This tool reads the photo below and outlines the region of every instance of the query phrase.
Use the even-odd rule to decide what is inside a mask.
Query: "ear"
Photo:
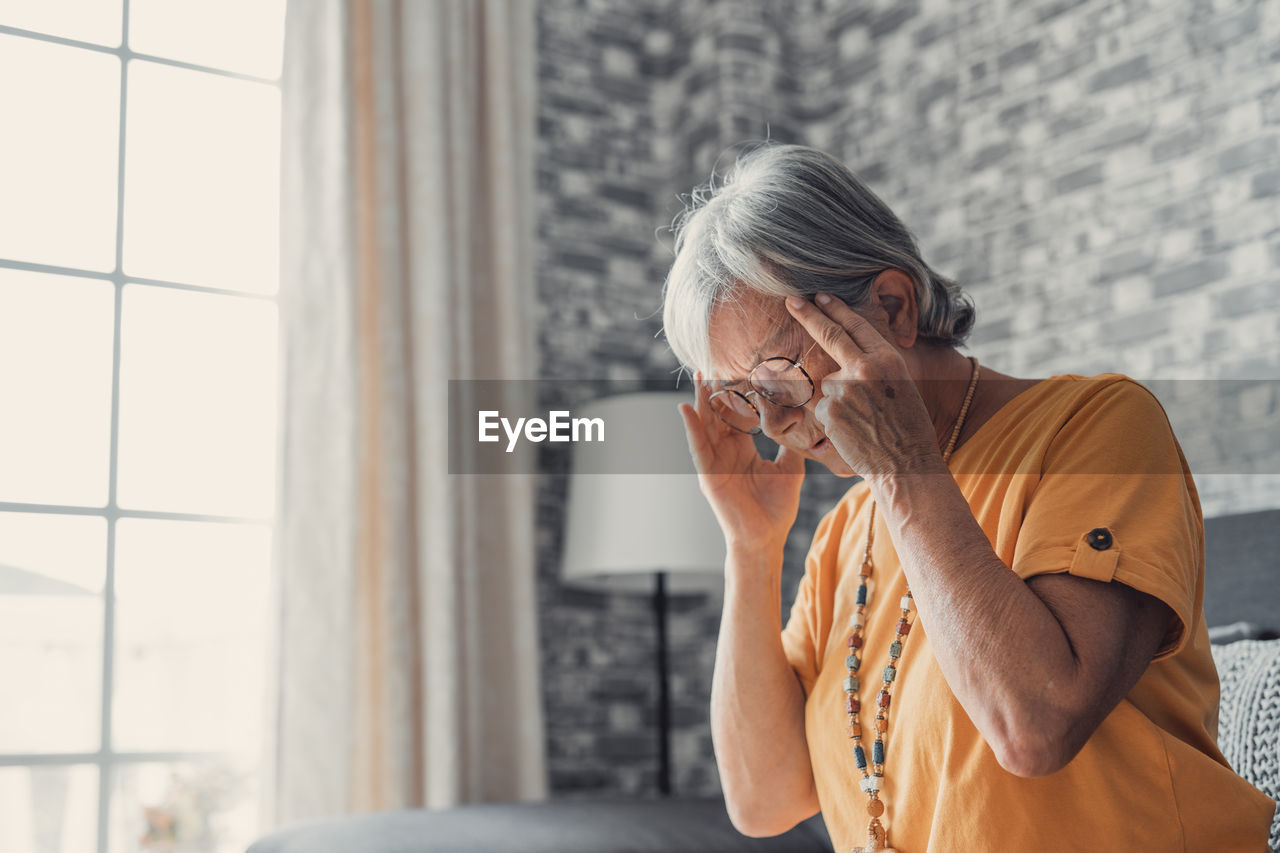
[[[878,320],[886,326],[882,331],[890,341],[904,348],[912,348],[918,336],[918,314],[914,282],[909,275],[899,269],[888,269],[879,274],[872,284],[873,299],[872,303]]]

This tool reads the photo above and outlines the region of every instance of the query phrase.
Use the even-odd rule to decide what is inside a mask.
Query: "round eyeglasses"
[[[709,401],[712,409],[722,421],[737,431],[754,435],[762,431],[760,410],[749,398],[757,396],[774,405],[786,408],[797,408],[805,405],[812,397],[816,386],[803,366],[816,344],[816,341],[798,361],[782,356],[768,358],[757,364],[748,375],[749,390],[742,392],[732,389],[722,389],[711,394]]]

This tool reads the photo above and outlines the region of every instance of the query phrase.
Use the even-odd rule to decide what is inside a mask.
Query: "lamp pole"
[[[658,731],[658,792],[665,797],[671,795],[670,707],[668,661],[666,572],[658,570],[655,574],[654,599],[654,608],[656,628],[656,662],[658,681],[657,727]]]
[[[715,515],[701,493],[688,451],[688,441],[674,407],[688,400],[688,392],[623,394],[599,399],[577,409],[575,416],[599,419],[609,424],[609,445],[584,443],[574,446],[566,521],[562,576],[567,584],[606,591],[612,586],[651,597],[655,631],[657,790],[662,798],[673,794],[672,705],[670,683],[668,601],[677,595],[722,589],[725,552]],[[644,519],[644,530],[637,529],[636,519]]]

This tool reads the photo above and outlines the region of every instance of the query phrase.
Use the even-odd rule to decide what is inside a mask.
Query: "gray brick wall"
[[[901,0],[874,2],[731,0],[542,0],[539,6],[539,341],[545,377],[668,380],[675,365],[659,336],[659,289],[670,260],[670,235],[659,231],[680,208],[679,197],[727,162],[736,143],[765,137],[820,146],[848,162],[913,228],[930,263],[967,285],[979,308],[970,350],[996,369],[1021,377],[1117,370],[1142,379],[1280,378],[1280,4],[1223,0]],[[653,632],[646,600],[568,590],[558,582],[567,457],[544,451],[538,522],[543,674],[551,784],[556,794],[651,793],[655,785]],[[718,791],[706,710],[720,603],[690,598],[674,604],[671,628],[676,789],[683,795]],[[1175,424],[1187,447],[1215,448],[1258,441],[1239,424],[1280,426],[1275,390],[1246,383],[1218,383],[1195,388],[1203,402]],[[1207,516],[1280,505],[1280,477],[1209,475],[1197,477]],[[783,599],[790,599],[814,525],[847,484],[813,471],[788,551]],[[1274,442],[1247,449],[1262,470],[1280,471]]]

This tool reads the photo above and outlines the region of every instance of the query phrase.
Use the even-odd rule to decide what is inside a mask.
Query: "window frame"
[[[125,284],[193,291],[240,299],[261,300],[279,306],[278,292],[258,293],[137,276],[126,276],[123,265],[125,178],[129,73],[132,61],[153,63],[281,88],[280,77],[268,78],[155,55],[135,52],[129,48],[129,0],[122,0],[122,26],[120,44],[115,47],[0,24],[0,33],[114,56],[120,59],[120,89],[117,158],[114,265],[110,272],[30,262],[0,256],[0,269],[48,273],[100,281],[111,286],[114,292],[107,502],[103,507],[0,501],[0,512],[102,517],[107,525],[104,586],[99,739],[96,752],[40,753],[0,753],[0,768],[96,766],[98,773],[96,832],[98,853],[109,853],[111,801],[118,767],[140,763],[201,762],[230,757],[228,753],[217,751],[117,751],[112,743],[115,648],[115,567],[117,522],[126,518],[173,520],[268,527],[272,541],[273,572],[280,501],[277,462],[275,508],[269,517],[216,515],[121,508],[117,502],[122,303]],[[277,409],[284,370],[283,358],[276,361]]]

